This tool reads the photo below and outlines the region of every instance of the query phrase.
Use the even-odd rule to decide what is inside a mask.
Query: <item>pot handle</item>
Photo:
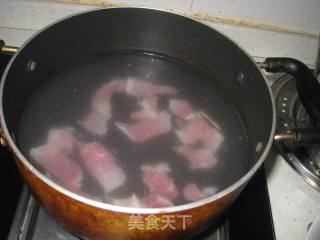
[[[18,50],[18,48],[13,46],[9,46],[5,45],[5,44],[4,40],[0,39],[0,53],[8,54],[12,55],[16,53]]]
[[[303,63],[295,59],[289,58],[267,58],[263,64],[260,64],[260,67],[264,67],[267,72],[277,73],[284,72],[289,74],[293,76],[296,80],[296,84],[299,96],[303,105],[310,117],[315,127],[319,129],[320,127],[320,85],[312,71]]]
[[[296,84],[298,93],[300,98],[303,105],[310,117],[315,128],[295,129],[289,132],[283,133],[279,133],[275,135],[275,141],[294,141],[297,145],[302,146],[320,146],[320,85],[312,71],[303,63],[295,59],[289,58],[266,58],[265,62],[261,63],[258,63],[258,66],[265,69],[267,72],[278,73],[284,72],[289,74],[293,76],[296,80]]]

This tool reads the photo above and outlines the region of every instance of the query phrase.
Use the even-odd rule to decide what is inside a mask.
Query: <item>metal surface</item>
[[[277,141],[283,141],[288,140],[295,141],[297,138],[297,136],[295,132],[292,132],[288,131],[290,132],[280,133],[276,134],[274,138]]]
[[[18,50],[18,48],[17,47],[9,46],[5,45],[5,43],[1,38],[0,40],[0,54],[3,53],[1,54],[6,54],[10,55],[15,54]]]
[[[268,64],[264,62],[256,62],[257,66],[263,69],[267,68],[268,66]]]
[[[118,47],[119,39],[122,39],[121,48],[139,48],[157,52],[163,52],[167,55],[172,55],[178,58],[183,56],[186,61],[193,61],[212,73],[221,77],[221,84],[230,91],[237,102],[243,113],[245,124],[251,126],[247,129],[250,140],[254,146],[263,139],[263,151],[258,154],[254,153],[250,161],[253,165],[246,175],[233,185],[214,196],[196,204],[189,204],[182,208],[169,208],[173,210],[194,207],[218,198],[236,189],[247,181],[261,165],[272,144],[275,127],[275,115],[271,91],[266,80],[253,61],[241,48],[217,31],[195,20],[163,11],[139,8],[111,8],[91,11],[71,16],[54,23],[38,33],[21,47],[9,64],[2,78],[1,91],[1,121],[6,138],[11,147],[23,163],[27,167],[44,182],[65,194],[88,204],[108,209],[110,206],[89,200],[60,187],[34,168],[15,145],[13,137],[17,131],[21,113],[3,104],[4,98],[13,95],[20,95],[15,104],[23,107],[27,96],[25,92],[32,87],[36,80],[33,76],[33,72],[25,75],[26,67],[32,55],[43,60],[42,65],[46,66],[34,73],[44,81],[47,72],[59,66],[65,61],[83,56],[83,52],[78,49],[88,49],[88,45],[92,47],[92,51],[100,49],[105,51],[109,47]],[[130,31],[122,32],[113,39],[107,34],[100,34],[99,27],[91,28],[93,23],[112,29],[117,29],[123,24],[129,26]],[[106,27],[104,22],[96,22],[96,18],[120,18],[119,26],[112,25]],[[259,126],[254,127],[257,121],[251,118],[246,113],[249,109],[256,112],[261,119]],[[164,29],[158,29],[148,24],[147,19],[154,20],[162,18],[162,22],[156,22]],[[194,38],[193,35],[185,35],[186,31],[193,31],[198,34],[207,34],[207,39]],[[82,35],[84,30],[93,32],[87,35],[93,37],[79,41],[78,34]],[[225,58],[221,58],[217,61],[211,61],[213,56],[219,52],[224,52]],[[49,46],[63,43],[60,51],[49,51]],[[197,49],[192,49],[187,45],[181,44],[181,37],[185,37],[188,44],[197,45]],[[237,82],[237,74],[243,72],[243,82]],[[160,41],[154,38],[155,33],[158,36],[170,36]],[[71,27],[75,27],[73,35],[66,34]],[[17,70],[9,74],[9,70],[13,64]],[[117,211],[121,210],[125,212],[130,209],[122,208],[116,208]],[[256,95],[256,101],[251,101],[251,95]],[[25,80],[24,82],[18,80],[22,74]],[[137,23],[143,32],[137,32]],[[231,59],[226,56],[237,54]],[[19,81],[19,91],[16,87],[17,81]],[[154,210],[149,210],[145,213],[154,213]],[[139,39],[133,42],[132,37]],[[161,30],[170,34],[162,34]],[[183,24],[187,29],[180,28]],[[137,19],[136,14],[142,15]],[[60,38],[53,38],[57,34]],[[211,44],[215,41],[220,44]],[[262,93],[256,94],[260,89]],[[132,34],[131,39],[127,34]],[[49,38],[43,38],[44,34]],[[46,40],[52,38],[52,42]],[[230,68],[231,64],[236,68]],[[11,118],[7,122],[5,118]],[[89,40],[93,43],[88,44]]]
[[[277,115],[277,130],[280,132],[289,132],[293,129],[298,128],[308,128],[311,124],[309,117],[302,105],[299,98],[295,84],[295,79],[289,75],[285,75],[273,83],[272,88],[276,99]],[[320,191],[320,161],[319,148],[315,147],[298,147],[294,142],[286,141],[276,141],[275,145],[282,155],[293,169],[301,175],[306,182],[316,189]]]
[[[15,215],[14,221],[12,223],[9,235],[8,234],[8,239],[13,240],[20,240],[31,239],[27,237],[32,233],[32,226],[33,226],[35,222],[35,218],[38,212],[38,210],[37,205],[35,200],[31,195],[26,186],[25,185],[22,192],[20,197],[19,204],[16,210]]]
[[[217,240],[250,239],[270,240],[275,239],[272,220],[266,177],[263,168],[258,171],[228,212],[228,213],[216,227],[211,227],[197,235],[188,240]],[[20,198],[20,203],[15,215],[8,240],[46,240],[50,239],[59,240],[77,240],[79,239],[62,228],[55,220],[48,216],[41,206],[36,202],[25,186],[23,193]]]
[[[6,143],[5,137],[3,136],[1,136],[1,131],[0,133],[0,144],[2,147],[6,147],[7,144]]]
[[[11,60],[2,79],[1,88],[1,121],[6,139],[16,157],[16,161],[33,193],[47,209],[52,214],[70,229],[78,232],[85,236],[96,236],[101,237],[116,236],[112,229],[104,229],[105,224],[115,224],[123,230],[122,234],[132,234],[137,239],[150,239],[159,236],[128,232],[121,223],[134,213],[145,214],[158,214],[169,213],[176,214],[181,212],[192,213],[194,222],[192,224],[194,228],[204,223],[213,217],[217,217],[228,208],[263,162],[271,146],[275,129],[275,112],[270,89],[264,77],[251,58],[238,46],[220,33],[205,25],[188,18],[162,11],[146,9],[128,8],[114,8],[97,10],[75,15],[50,26],[37,34],[26,43]],[[193,203],[162,209],[153,208],[147,209],[141,209],[115,206],[86,198],[65,189],[55,183],[39,172],[23,155],[15,143],[15,137],[18,133],[18,127],[23,108],[29,93],[35,86],[45,80],[49,73],[68,62],[84,57],[86,53],[107,51],[114,49],[138,49],[142,51],[154,52],[180,59],[216,77],[221,85],[226,89],[237,104],[247,130],[248,139],[250,144],[249,165],[248,172],[236,182],[229,187],[215,195]],[[40,66],[34,69],[29,69],[30,63]],[[83,218],[79,218],[74,209],[82,213]],[[164,236],[177,233],[165,233],[161,232]],[[94,222],[87,221],[93,216]],[[180,44],[183,38],[185,44]],[[100,29],[107,29],[106,33]],[[217,59],[216,56],[224,56]],[[255,95],[255,101],[251,100]],[[258,145],[260,151],[256,151]],[[114,32],[118,34],[109,34]]]
[[[14,220],[12,224],[11,230],[7,240],[46,240],[50,239],[59,240],[80,240],[80,238],[74,235],[66,230],[57,223],[54,219],[50,217],[33,197],[25,186],[22,194],[20,198],[19,205],[15,214]],[[187,239],[191,240],[230,240],[230,232],[228,220],[214,227],[208,229],[199,236]]]
[[[0,50],[0,52],[7,54],[13,54],[17,52],[18,50],[18,48],[13,46],[3,46]]]

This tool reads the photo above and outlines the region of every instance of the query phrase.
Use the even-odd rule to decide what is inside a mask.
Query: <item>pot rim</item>
[[[225,35],[208,24],[202,22],[187,16],[169,11],[155,8],[141,7],[111,7],[109,8],[98,8],[73,14],[58,20],[46,26],[32,36],[25,42],[22,45],[7,65],[1,79],[0,92],[0,126],[1,126],[6,140],[9,145],[10,150],[14,152],[20,161],[35,175],[45,183],[57,191],[71,198],[88,205],[105,210],[130,214],[158,214],[179,212],[202,206],[224,197],[238,189],[243,185],[246,184],[262,164],[269,152],[273,142],[273,137],[275,133],[276,123],[276,113],[274,99],[271,88],[267,82],[266,78],[261,69],[257,65],[253,58],[249,55],[247,51],[240,46],[236,42]],[[223,190],[213,195],[197,201],[175,206],[163,208],[138,208],[118,206],[94,200],[75,193],[61,186],[50,179],[38,170],[27,160],[16,145],[13,138],[11,136],[7,127],[3,112],[3,91],[7,75],[12,65],[19,54],[34,38],[41,34],[46,30],[58,23],[70,18],[72,18],[82,14],[99,11],[108,11],[113,9],[140,9],[164,12],[172,14],[192,20],[206,26],[207,27],[214,30],[236,45],[251,61],[259,70],[264,80],[269,92],[269,96],[271,101],[273,114],[272,119],[272,126],[268,142],[258,161],[238,180]]]

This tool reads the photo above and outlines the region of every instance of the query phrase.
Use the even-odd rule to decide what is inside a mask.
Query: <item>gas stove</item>
[[[277,112],[277,130],[280,132],[290,132],[291,129],[300,128],[306,128],[311,127],[311,121],[298,96],[295,79],[289,75],[284,75],[272,84],[273,95],[274,93]],[[275,142],[274,145],[288,163],[306,182],[319,191],[320,191],[320,147],[300,147],[293,143],[285,141],[286,142]]]

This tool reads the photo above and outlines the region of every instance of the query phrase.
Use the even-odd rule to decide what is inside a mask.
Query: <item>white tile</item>
[[[296,58],[301,61],[311,66],[315,65],[315,62],[318,44],[318,39],[311,37],[306,37],[302,35],[296,35],[253,28],[248,28],[232,25],[227,24],[211,23],[207,23],[211,26],[218,30],[232,39],[236,42],[247,51],[250,55],[264,58],[267,57],[289,57]]]
[[[19,47],[20,46],[29,38],[35,33],[38,31],[32,30],[23,30],[19,29],[1,28],[0,26],[0,39],[4,40],[7,46],[8,45]]]
[[[120,1],[114,0],[110,2],[116,2],[114,3],[120,2],[131,5],[138,6],[143,6],[148,7],[165,9],[179,11],[186,11],[190,10],[192,0],[122,0]],[[111,1],[107,1],[105,2],[109,2]]]
[[[277,240],[301,240],[306,238],[307,230],[308,225],[318,216],[320,215],[320,193],[305,183],[299,175],[287,164],[283,158],[278,155],[275,155],[266,160],[267,181],[270,198],[276,236]]]
[[[320,9],[320,0],[307,0],[303,1],[299,0],[270,0],[266,1],[248,0],[194,0],[192,8],[192,11],[197,11],[206,12],[215,15],[229,16],[235,18],[241,18],[287,26],[302,29],[314,31],[319,31],[320,15],[319,13]]]
[[[285,56],[297,58],[310,65],[314,64],[318,39],[310,37],[305,37],[301,35],[295,35],[244,27],[229,24],[209,23],[213,26],[230,37],[238,43],[252,55],[256,57],[263,58],[273,56]],[[17,29],[38,30],[52,22],[74,13],[90,9],[96,8],[97,6],[74,4],[69,4],[57,2],[29,0],[2,0],[2,4],[0,10],[0,27]],[[179,2],[183,7],[184,1],[173,1],[165,0],[152,3],[157,4],[161,2],[172,2],[173,5]],[[126,2],[151,4],[151,0],[149,1],[128,0]],[[23,30],[20,35],[25,36]]]
[[[28,0],[1,0],[0,17],[0,27],[14,28],[25,29],[38,30],[51,23],[57,20],[75,13],[95,8],[97,8],[96,6],[73,4],[69,4],[53,2],[44,1]]]
[[[0,27],[27,29],[38,30],[51,23],[67,16],[80,12],[101,7],[102,6],[84,4],[68,3],[46,0],[2,0],[0,11]],[[151,0],[138,0],[116,1],[110,1],[116,5],[140,6],[157,8],[161,8],[169,10],[174,10],[178,12],[188,11],[191,5],[191,0],[182,0],[178,1],[166,0],[157,1]]]

